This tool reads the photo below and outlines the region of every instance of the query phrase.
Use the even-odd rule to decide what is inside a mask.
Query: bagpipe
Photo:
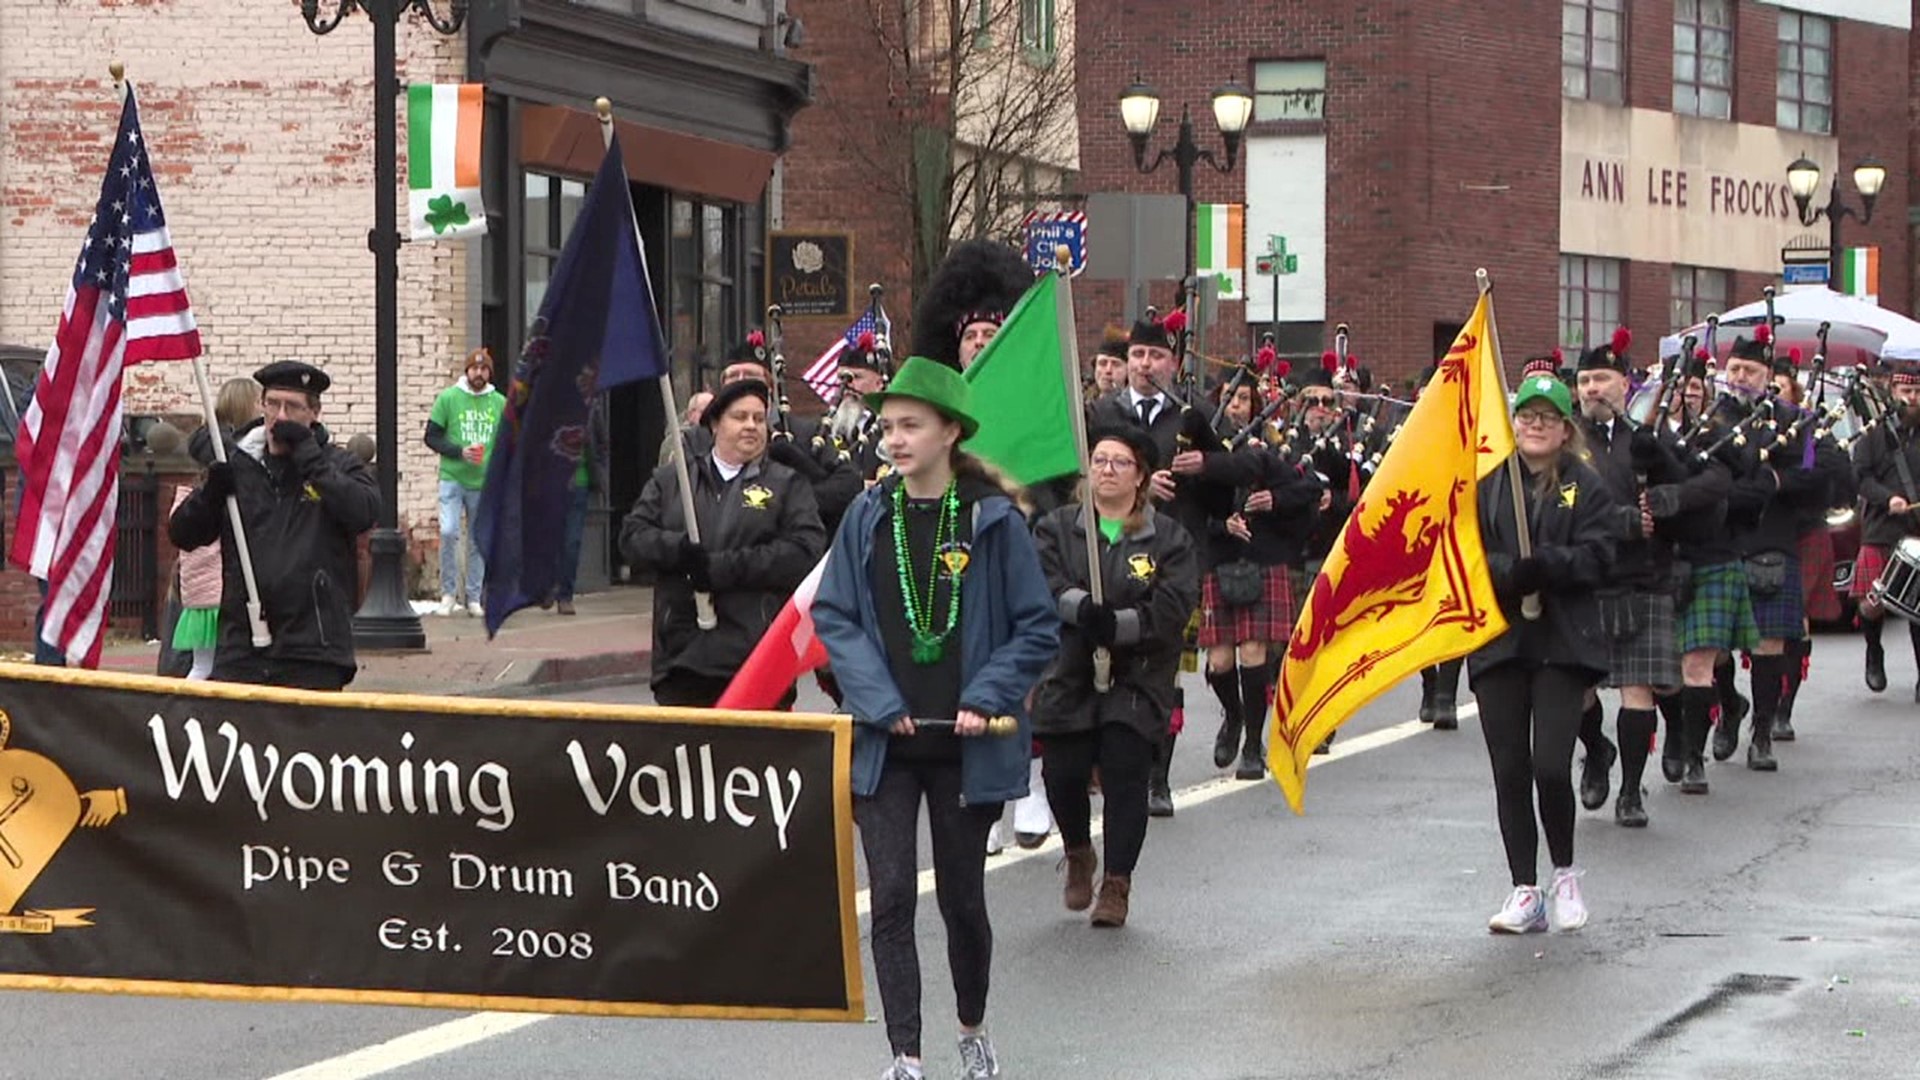
[[[791,439],[790,411],[787,391],[782,320],[783,310],[779,304],[772,304],[766,309],[765,318],[767,328],[769,364],[773,379],[771,390],[773,401],[772,433],[776,438]]]
[[[823,448],[830,443],[841,459],[862,463],[870,447],[875,449],[883,462],[887,456],[877,441],[878,431],[877,417],[869,415],[862,398],[851,391],[853,372],[843,363],[836,376],[840,391],[834,408],[814,440],[816,448]],[[892,366],[891,322],[883,304],[884,288],[879,282],[869,285],[869,305],[867,310],[875,329],[862,331],[849,350],[874,358],[872,362],[883,375],[890,375]]]

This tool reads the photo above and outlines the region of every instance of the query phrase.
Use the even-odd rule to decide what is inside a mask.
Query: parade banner
[[[849,727],[844,717],[293,691],[0,664],[0,987],[639,1016],[849,1020],[864,1018],[853,892]]]

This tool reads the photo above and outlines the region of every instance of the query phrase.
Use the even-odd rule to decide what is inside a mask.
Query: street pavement
[[[1208,758],[1218,711],[1200,679],[1188,676],[1189,725],[1174,771],[1179,816],[1153,824],[1137,875],[1129,927],[1099,932],[1059,905],[1058,845],[989,860],[988,892],[997,936],[990,1023],[1007,1078],[1127,1077],[1208,1080],[1251,1078],[1789,1078],[1914,1076],[1920,1041],[1920,712],[1906,648],[1891,648],[1893,687],[1876,697],[1862,687],[1858,638],[1822,636],[1779,774],[1751,774],[1735,760],[1710,766],[1711,796],[1681,797],[1650,765],[1649,830],[1619,830],[1607,811],[1581,814],[1577,844],[1593,923],[1578,933],[1491,937],[1484,922],[1509,892],[1478,724],[1470,711],[1454,734],[1413,723],[1419,683],[1409,679],[1353,720],[1310,773],[1305,816],[1292,816],[1273,784],[1221,781]],[[668,1080],[774,1075],[802,1080],[879,1076],[888,1057],[869,967],[866,1025],[653,1021],[27,993],[7,994],[3,1075],[55,1080],[116,1076],[310,1079],[624,1076]],[[954,1023],[939,918],[927,893],[919,914],[929,1076],[952,1076]],[[643,685],[572,694],[595,701],[646,701]]]

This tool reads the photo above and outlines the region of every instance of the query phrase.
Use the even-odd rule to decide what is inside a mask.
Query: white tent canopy
[[[1882,353],[1883,359],[1903,360],[1920,359],[1920,323],[1861,299],[1824,288],[1808,288],[1783,292],[1775,300],[1776,319],[1863,325],[1885,332],[1886,340]],[[1764,301],[1756,301],[1722,313],[1720,321],[1722,327],[1760,324],[1765,319],[1766,307]],[[1703,323],[1663,337],[1660,342],[1660,355],[1665,356],[1676,354],[1686,334],[1704,335],[1705,327]]]

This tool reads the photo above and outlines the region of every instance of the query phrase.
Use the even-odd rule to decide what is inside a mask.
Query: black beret
[[[1136,425],[1100,427],[1089,433],[1089,451],[1103,440],[1117,441],[1126,445],[1136,458],[1143,474],[1151,473],[1160,467],[1157,457],[1157,447],[1145,429]]]
[[[1157,319],[1149,319],[1143,318],[1135,323],[1129,335],[1128,342],[1129,346],[1137,345],[1153,347],[1171,350],[1174,346],[1163,322]]]
[[[717,419],[724,414],[733,403],[747,396],[757,397],[765,404],[770,404],[771,394],[768,384],[757,379],[743,379],[726,384],[713,394],[701,417],[702,426],[710,428]]]
[[[1126,359],[1130,343],[1130,336],[1115,326],[1109,325],[1104,332],[1096,354]]]
[[[1577,371],[1612,370],[1624,375],[1631,375],[1627,357],[1616,352],[1610,345],[1602,344],[1583,353],[1577,367]]]
[[[764,368],[769,366],[769,358],[764,335],[760,330],[754,330],[744,339],[735,345],[726,353],[725,362],[729,365],[737,363],[756,363]]]
[[[1740,336],[1734,341],[1729,358],[1764,364],[1770,363],[1767,353],[1767,345],[1756,338]]]
[[[331,379],[323,370],[302,361],[286,360],[266,365],[254,372],[254,378],[263,390],[276,389],[296,390],[316,394],[324,393],[330,386]]]

